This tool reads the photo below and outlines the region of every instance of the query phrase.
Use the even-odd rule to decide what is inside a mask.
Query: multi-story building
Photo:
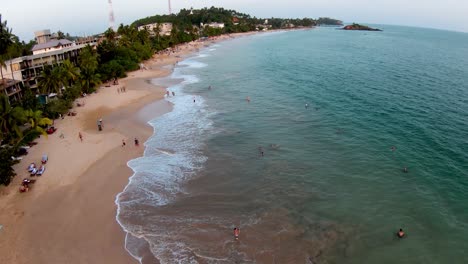
[[[21,88],[29,88],[35,90],[38,94],[38,77],[40,76],[46,65],[51,65],[53,66],[59,64],[65,60],[69,60],[73,63],[77,64],[78,60],[78,56],[81,50],[88,45],[95,45],[95,42],[89,42],[85,44],[79,44],[66,40],[51,39],[50,31],[46,30],[35,32],[38,44],[33,47],[33,55],[25,56],[12,59],[5,62],[5,66],[1,67],[0,76],[4,83],[12,83],[11,81],[18,83],[21,91]],[[18,92],[6,93],[10,98]]]
[[[22,82],[20,81],[7,78],[3,78],[1,79],[0,80],[0,93],[4,94],[8,97],[10,102],[15,101],[17,101],[21,99],[21,94],[22,88],[21,90]]]

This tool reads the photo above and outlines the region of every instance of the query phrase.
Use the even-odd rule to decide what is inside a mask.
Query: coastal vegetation
[[[342,28],[344,30],[352,30],[369,31],[382,31],[382,30],[374,28],[369,27],[364,25],[356,24],[358,23],[353,23],[352,25],[348,25]]]
[[[327,25],[342,26],[343,24],[344,23],[340,20],[330,18],[326,17],[320,17],[315,21],[317,25]]]

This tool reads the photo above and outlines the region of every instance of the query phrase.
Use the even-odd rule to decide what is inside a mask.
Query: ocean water
[[[129,184],[116,200],[119,207],[117,219],[127,233],[126,249],[145,264],[156,261],[143,258],[145,248],[162,263],[468,263],[468,81],[468,34],[428,29],[388,26],[382,26],[384,32],[351,32],[328,28],[263,34],[235,39],[211,45],[178,64],[171,78],[183,81],[168,88],[177,94],[166,99],[174,104],[174,111],[150,122],[156,132],[145,144],[145,155],[128,163],[135,172]],[[232,230],[235,226],[241,229],[239,242],[233,239]],[[399,240],[394,233],[402,227],[408,236]],[[159,83],[171,80],[159,79]]]

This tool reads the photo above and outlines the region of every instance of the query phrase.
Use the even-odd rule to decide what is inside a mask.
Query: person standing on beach
[[[175,92],[173,90],[172,92],[172,96],[175,96]]]
[[[135,146],[139,146],[139,142],[137,138],[134,139]]]
[[[233,233],[236,240],[240,239],[239,238],[240,233],[240,229],[236,227],[235,229],[234,227]]]
[[[79,138],[82,143],[83,141],[83,137],[81,132],[79,132]]]
[[[126,144],[125,139],[122,139],[122,147],[126,146]]]

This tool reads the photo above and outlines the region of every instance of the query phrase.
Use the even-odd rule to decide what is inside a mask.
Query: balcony
[[[6,92],[8,96],[12,96],[13,95],[21,92],[21,89],[18,87],[10,87],[6,89]]]

